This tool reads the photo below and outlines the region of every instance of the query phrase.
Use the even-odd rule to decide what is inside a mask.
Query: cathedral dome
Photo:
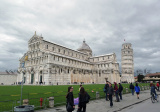
[[[87,50],[87,51],[91,51],[92,52],[91,48],[84,42],[86,41],[83,41],[83,44],[76,50],[80,51]]]

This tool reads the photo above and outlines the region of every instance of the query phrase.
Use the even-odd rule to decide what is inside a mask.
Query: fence
[[[57,92],[53,92],[41,93],[32,93],[24,94],[22,95],[26,97],[22,99],[28,99],[29,101],[29,105],[33,105],[35,106],[35,110],[42,109],[50,108],[49,103],[49,97],[54,97],[54,107],[62,105],[65,105],[66,103],[66,99],[64,94],[66,94],[66,92],[62,91],[58,92],[58,94],[57,96]],[[0,112],[15,112],[13,111],[15,106],[19,106],[20,104],[20,100],[9,100],[5,101],[0,101]],[[90,100],[94,100],[98,99],[103,98],[105,97],[105,93],[104,93],[102,88],[99,88],[100,91],[95,90],[97,91],[88,92],[88,94],[89,94],[91,98]],[[131,90],[127,88],[123,87],[123,94],[130,93],[131,93]],[[146,90],[150,88],[149,86],[140,86],[141,90],[141,91]],[[42,105],[40,105],[40,98],[44,99],[43,100]],[[74,94],[74,97],[77,98],[78,96],[78,94]]]

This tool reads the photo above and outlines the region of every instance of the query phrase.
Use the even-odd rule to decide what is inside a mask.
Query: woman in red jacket
[[[114,89],[116,97],[116,101],[119,102],[120,102],[118,94],[119,92],[118,87],[116,82],[114,82]]]
[[[158,89],[159,92],[159,83],[158,81],[156,85]]]

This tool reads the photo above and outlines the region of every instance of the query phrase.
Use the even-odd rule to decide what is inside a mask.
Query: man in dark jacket
[[[122,99],[122,94],[123,88],[121,84],[119,82],[119,94],[121,101]]]
[[[108,101],[108,95],[107,94],[109,86],[108,82],[107,80],[105,85],[106,95],[106,101]]]
[[[133,96],[134,94],[134,86],[131,82],[130,87],[131,90]]]
[[[108,97],[109,95],[110,104],[111,108],[113,106],[113,102],[112,99],[114,92],[111,84],[109,82],[109,87],[107,93]]]

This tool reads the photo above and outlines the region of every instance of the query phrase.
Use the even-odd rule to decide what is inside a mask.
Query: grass
[[[68,89],[69,85],[60,85],[56,86],[56,85],[54,86],[23,86],[23,99],[29,99],[29,104],[31,105],[35,105],[36,107],[40,105],[40,101],[39,103],[40,98],[43,98],[44,100],[43,105],[44,103],[45,102],[48,106],[48,99],[46,98],[53,96],[55,97],[54,102],[55,100],[55,106],[62,105],[62,101],[64,105],[66,101],[65,95],[66,97],[67,91],[67,87]],[[0,112],[3,111],[13,110],[12,109],[13,107],[17,105],[21,105],[16,101],[20,101],[21,95],[21,86],[0,86]],[[105,84],[93,84],[89,85],[83,85],[83,86],[88,93],[89,93],[92,99],[95,99],[96,95],[96,91],[99,91],[101,97],[105,97],[105,95],[103,91],[104,85]],[[79,85],[73,85],[74,89],[73,93],[75,98],[78,97],[79,89]],[[123,88],[124,88],[123,93],[127,92],[126,91],[125,88],[129,88],[129,84],[122,84]],[[142,86],[147,86],[150,84],[144,83],[138,85],[141,87]],[[130,93],[130,90],[129,91]],[[95,92],[92,92],[93,91]]]

